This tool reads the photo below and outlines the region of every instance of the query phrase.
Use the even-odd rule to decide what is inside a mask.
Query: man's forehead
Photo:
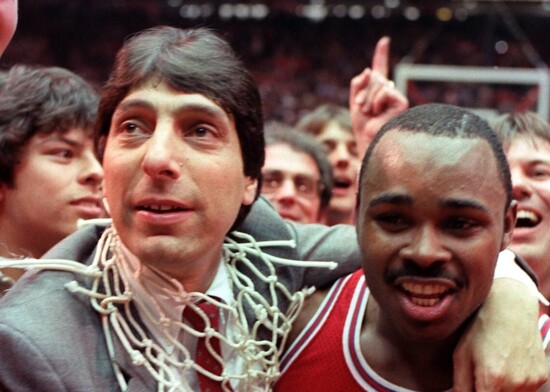
[[[405,189],[438,193],[440,198],[447,190],[453,194],[476,194],[484,199],[490,193],[505,195],[504,187],[501,181],[495,156],[488,142],[480,138],[454,138],[418,133],[398,131],[390,131],[380,139],[367,165],[364,175],[362,189],[368,198],[373,197],[376,193],[399,189]]]
[[[148,81],[130,90],[117,106],[114,112],[120,112],[137,108],[143,108],[152,110],[156,110],[161,107],[174,111],[187,112],[203,112],[211,116],[232,117],[219,103],[200,93],[183,91],[172,87],[165,82],[155,83],[152,81]]]
[[[313,156],[307,152],[299,149],[287,143],[281,142],[277,142],[265,146],[266,159],[264,163],[264,168],[270,168],[274,167],[288,169],[293,172],[293,168],[306,166],[316,173],[319,173],[319,168]]]
[[[402,130],[391,130],[382,136],[373,152],[376,157],[374,161],[383,163],[387,166],[398,165],[407,162],[421,165],[433,162],[438,160],[441,164],[452,165],[465,165],[469,162],[480,160],[487,160],[487,157],[476,154],[480,151],[491,152],[491,158],[495,158],[488,141],[482,138],[470,138],[454,137]],[[468,162],[464,162],[465,158],[468,158]]]
[[[323,140],[340,140],[354,142],[355,140],[354,136],[351,130],[344,127],[336,121],[333,120],[328,122],[319,134],[318,137]]]
[[[534,134],[522,134],[514,137],[506,141],[504,145],[506,151],[513,147],[520,146],[527,150],[538,151],[542,151],[546,152],[550,151],[550,140],[538,135]]]

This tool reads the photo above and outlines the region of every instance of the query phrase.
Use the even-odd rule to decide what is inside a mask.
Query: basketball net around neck
[[[227,237],[223,247],[223,261],[226,265],[233,294],[232,303],[228,304],[215,300],[203,293],[181,291],[182,300],[198,313],[203,312],[193,303],[199,300],[209,301],[224,311],[232,318],[231,326],[236,332],[230,340],[223,334],[211,328],[207,321],[204,331],[197,331],[180,319],[174,320],[166,316],[157,304],[157,312],[141,312],[140,316],[162,326],[177,326],[182,332],[197,336],[215,337],[232,349],[242,365],[231,369],[226,367],[222,357],[217,357],[224,369],[220,376],[211,373],[201,367],[194,361],[192,353],[178,341],[178,337],[167,334],[163,337],[172,344],[177,355],[167,353],[161,345],[155,341],[135,318],[131,305],[134,299],[121,271],[125,262],[118,235],[112,226],[105,230],[98,242],[93,262],[88,266],[69,260],[12,260],[11,267],[63,270],[82,274],[92,279],[91,287],[87,288],[75,281],[65,284],[68,291],[89,297],[92,307],[100,314],[107,347],[117,381],[124,392],[127,388],[125,377],[115,361],[115,348],[114,339],[118,339],[135,366],[143,366],[157,382],[157,391],[191,391],[186,378],[178,375],[193,370],[222,383],[224,390],[230,391],[230,382],[237,382],[238,391],[270,391],[272,383],[279,377],[279,361],[292,323],[301,309],[305,298],[313,289],[292,292],[278,280],[274,263],[300,267],[322,267],[332,269],[336,265],[332,262],[298,261],[279,258],[263,252],[261,248],[267,246],[295,247],[293,241],[275,241],[257,242],[249,235],[237,232],[230,233],[241,241]],[[263,295],[254,290],[254,281],[262,281],[268,288]],[[254,310],[255,320],[249,324],[244,310],[246,306]],[[287,310],[283,313],[279,307],[280,297],[287,301]],[[243,266],[253,273],[253,277],[244,274],[237,266]],[[253,263],[247,255],[256,256]],[[4,267],[5,262],[0,260],[0,267]],[[263,336],[257,336],[262,329]],[[266,268],[258,268],[261,263]],[[268,270],[268,275],[261,270]]]

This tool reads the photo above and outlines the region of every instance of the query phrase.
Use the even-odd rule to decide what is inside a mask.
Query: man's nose
[[[178,148],[181,141],[177,140],[170,129],[166,129],[169,125],[158,124],[156,129],[147,142],[145,146],[146,150],[142,165],[145,172],[154,179],[178,179],[181,173],[182,162],[184,158]]]
[[[434,227],[430,225],[425,225],[418,228],[417,232],[412,236],[409,244],[401,249],[400,255],[402,259],[413,261],[416,264],[421,267],[427,268],[436,263],[446,263],[451,260],[451,254],[445,247],[442,241],[442,233]]]

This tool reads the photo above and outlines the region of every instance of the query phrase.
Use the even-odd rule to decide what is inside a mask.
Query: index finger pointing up
[[[380,38],[376,45],[373,56],[372,63],[372,70],[377,71],[385,77],[387,78],[389,74],[389,61],[390,39],[388,36],[383,36],[385,37]]]

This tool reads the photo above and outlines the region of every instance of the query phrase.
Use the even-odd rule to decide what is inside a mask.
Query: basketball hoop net
[[[65,285],[68,290],[88,297],[94,310],[100,314],[107,347],[118,383],[123,391],[127,389],[127,382],[115,361],[115,338],[119,341],[135,366],[143,366],[157,382],[158,391],[190,391],[191,387],[184,375],[189,371],[195,371],[220,382],[224,390],[255,391],[268,391],[279,375],[279,361],[292,323],[301,309],[306,296],[313,292],[313,288],[292,292],[278,279],[275,264],[282,264],[294,266],[334,268],[334,262],[297,261],[278,258],[263,252],[261,247],[294,246],[292,241],[257,242],[249,235],[237,232],[230,233],[240,241],[227,237],[223,247],[223,257],[233,294],[232,302],[227,304],[199,292],[187,292],[179,285],[183,302],[205,320],[205,330],[197,330],[180,319],[169,319],[157,305],[157,311],[140,312],[140,317],[159,326],[158,330],[164,331],[163,338],[175,348],[170,354],[151,336],[134,317],[131,306],[136,299],[124,277],[125,259],[118,235],[112,226],[105,230],[98,243],[93,262],[88,266],[69,260],[0,260],[0,267],[33,268],[70,271],[90,277],[92,281],[91,287],[85,287],[75,280]],[[240,366],[228,366],[219,354],[211,352],[223,369],[221,375],[215,375],[194,362],[194,356],[179,340],[177,335],[168,333],[174,326],[183,333],[205,338],[209,347],[209,340],[215,338],[232,351],[231,361],[236,360]],[[234,333],[230,337],[212,328],[205,313],[194,304],[199,300],[212,303],[229,317]],[[259,280],[269,289],[262,294],[254,288]],[[245,309],[253,309],[254,321],[247,319]],[[257,256],[252,263],[249,255]],[[243,270],[251,271],[244,275]]]

